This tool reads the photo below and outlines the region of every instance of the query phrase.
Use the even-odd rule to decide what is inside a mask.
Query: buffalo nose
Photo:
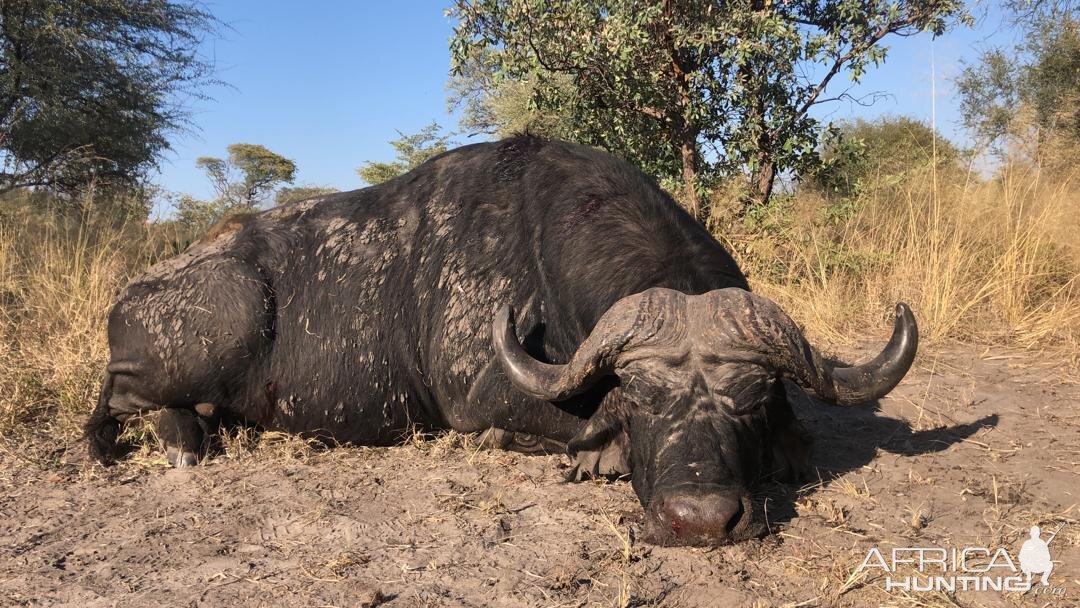
[[[702,494],[681,493],[657,496],[650,506],[646,529],[650,540],[655,543],[669,545],[712,545],[738,541],[761,535],[765,530],[765,526],[756,520],[751,500],[744,492],[733,491]]]

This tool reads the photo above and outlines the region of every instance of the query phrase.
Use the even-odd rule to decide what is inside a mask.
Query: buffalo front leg
[[[213,406],[209,404],[198,404],[194,410],[183,408],[163,408],[156,421],[156,432],[164,450],[168,461],[174,467],[179,468],[195,466],[205,454],[216,431],[218,422]]]
[[[478,441],[481,446],[488,449],[500,449],[534,455],[543,455],[565,453],[566,447],[565,443],[537,435],[510,431],[494,427],[492,427],[480,434]]]

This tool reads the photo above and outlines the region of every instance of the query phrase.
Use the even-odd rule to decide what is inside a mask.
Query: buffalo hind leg
[[[211,404],[198,404],[194,410],[183,408],[166,408],[161,411],[156,422],[156,432],[164,450],[168,461],[174,467],[179,468],[195,466],[206,455],[217,429],[218,421]]]
[[[203,403],[213,403],[222,415],[243,417],[246,412],[229,410],[246,407],[247,382],[252,369],[271,348],[275,306],[274,294],[261,269],[230,254],[202,251],[202,263],[192,263],[175,268],[163,267],[159,273],[130,284],[110,313],[108,325],[110,360],[98,404],[85,426],[92,456],[104,464],[112,463],[123,452],[116,442],[122,423],[132,415],[168,408],[195,410]],[[173,414],[164,417],[172,424],[163,431],[175,440],[168,444],[180,448],[177,462],[183,463],[185,447],[201,446],[201,442],[184,437],[197,436],[192,419],[177,423]]]

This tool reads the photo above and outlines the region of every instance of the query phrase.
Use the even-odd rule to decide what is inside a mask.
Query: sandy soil
[[[108,470],[87,463],[80,443],[30,451],[7,445],[0,455],[0,605],[141,606],[715,606],[719,605],[866,606],[1080,606],[1080,390],[1041,355],[957,348],[923,355],[909,378],[877,408],[839,409],[803,401],[796,410],[817,440],[814,461],[821,481],[802,488],[776,485],[765,488],[774,534],[762,540],[714,549],[660,548],[638,541],[643,515],[627,481],[564,484],[565,456],[536,457],[476,449],[469,437],[454,435],[387,449],[346,448],[312,451],[296,440],[263,435],[256,450],[232,444],[228,453],[195,470],[168,470],[160,453],[144,454]],[[1051,545],[1053,594],[981,592],[887,593],[881,568],[853,574],[873,546],[887,556],[893,547],[1006,547],[1014,560],[1031,524],[1042,525],[1045,538],[1064,523]]]

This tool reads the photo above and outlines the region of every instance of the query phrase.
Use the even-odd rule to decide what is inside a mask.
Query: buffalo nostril
[[[668,529],[676,538],[687,539],[715,539],[719,540],[730,537],[740,526],[747,512],[742,495],[707,494],[705,495],[679,495],[666,497],[658,504],[659,508],[656,513],[659,524]]]
[[[666,521],[668,526],[676,536],[681,537],[686,529],[688,522],[692,522],[696,519],[693,507],[688,501],[680,497],[664,500],[661,509],[661,518]]]

